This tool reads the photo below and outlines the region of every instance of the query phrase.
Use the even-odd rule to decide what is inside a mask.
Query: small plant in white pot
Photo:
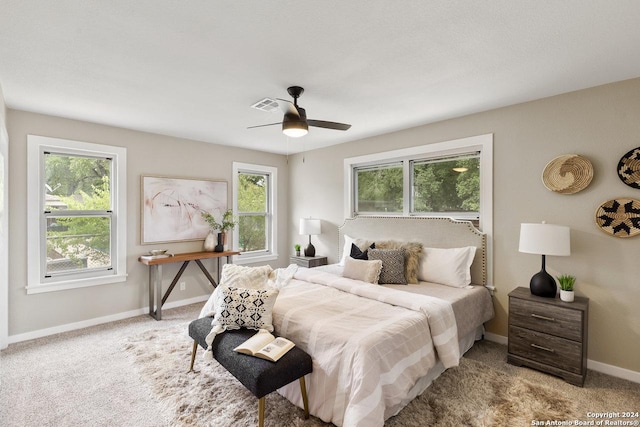
[[[557,277],[560,284],[560,300],[567,302],[574,302],[574,287],[576,278],[571,275],[562,275]]]

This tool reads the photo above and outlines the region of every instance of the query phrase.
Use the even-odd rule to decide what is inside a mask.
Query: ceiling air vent
[[[276,100],[269,98],[265,98],[261,100],[252,105],[251,104],[251,108],[267,112],[275,112],[280,110],[278,102]]]

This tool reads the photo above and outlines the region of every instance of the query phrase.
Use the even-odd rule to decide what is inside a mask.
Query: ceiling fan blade
[[[290,101],[278,98],[275,99],[278,103],[282,111],[286,114],[291,114],[299,117],[300,115],[295,105]]]
[[[329,129],[345,131],[349,129],[351,126],[350,124],[346,124],[319,120],[307,120],[308,125],[311,126]]]
[[[247,127],[247,129],[257,128],[276,125],[280,125],[283,123],[281,122],[276,122],[278,123],[273,123],[269,124],[259,125]]]

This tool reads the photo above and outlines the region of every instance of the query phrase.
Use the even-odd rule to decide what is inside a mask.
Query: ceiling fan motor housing
[[[289,136],[295,137],[304,136],[308,131],[308,124],[306,118],[306,113],[304,109],[300,107],[296,107],[300,116],[292,113],[286,113],[283,118],[282,127],[283,132]]]
[[[285,135],[292,137],[299,137],[307,135],[309,126],[321,128],[345,131],[352,126],[348,124],[318,120],[307,120],[306,112],[304,108],[298,106],[297,99],[304,93],[304,89],[299,86],[290,86],[286,90],[293,99],[293,103],[290,101],[278,99],[279,105],[285,112],[282,123],[282,130]],[[248,127],[252,128],[276,125],[279,123],[273,123],[271,124]],[[260,102],[252,106],[255,108],[262,103]]]

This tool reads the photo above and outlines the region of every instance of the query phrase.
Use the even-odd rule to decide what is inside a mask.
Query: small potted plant
[[[294,247],[296,255],[296,256],[300,256],[300,254],[301,246],[299,244],[295,244]]]
[[[576,278],[571,275],[562,275],[557,277],[560,284],[560,300],[567,302],[574,302],[574,287]]]
[[[238,224],[238,220],[233,214],[233,210],[227,210],[222,216],[220,224],[217,222],[213,215],[207,212],[201,212],[203,219],[209,224],[210,230],[210,234],[214,231],[218,231],[218,245],[213,250],[217,252],[220,252],[227,248],[227,233],[231,230]],[[205,250],[211,250],[207,248],[207,240],[205,240]]]

